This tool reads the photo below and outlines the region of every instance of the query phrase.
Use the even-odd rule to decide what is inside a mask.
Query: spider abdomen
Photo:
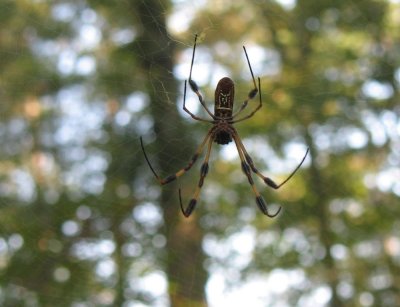
[[[218,83],[215,92],[215,104],[214,115],[219,118],[225,118],[223,119],[231,118],[232,116],[234,97],[234,84],[232,80],[227,77],[223,77]]]

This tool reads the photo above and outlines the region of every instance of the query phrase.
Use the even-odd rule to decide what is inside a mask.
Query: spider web
[[[35,146],[24,148],[24,141],[12,143],[14,139],[30,140],[24,120],[15,116],[3,124],[2,133],[6,145],[3,150],[9,155],[14,151],[29,157],[16,164],[1,187],[3,216],[0,226],[1,233],[0,254],[5,258],[12,258],[33,242],[34,248],[46,250],[52,255],[31,264],[40,267],[45,267],[56,261],[49,283],[62,284],[71,280],[74,272],[61,255],[62,246],[74,241],[68,253],[78,262],[91,264],[82,270],[93,270],[95,278],[103,286],[94,303],[112,306],[115,295],[112,288],[118,268],[112,257],[116,246],[112,222],[99,214],[95,206],[123,214],[132,201],[136,202],[130,217],[122,219],[118,227],[134,238],[123,245],[123,256],[133,263],[128,266],[130,274],[126,306],[143,306],[148,301],[154,306],[168,305],[167,276],[157,254],[164,253],[167,238],[162,234],[163,219],[158,199],[161,192],[143,157],[139,144],[139,136],[143,136],[147,152],[151,161],[158,155],[169,164],[187,165],[194,151],[193,144],[182,144],[180,137],[168,140],[177,152],[169,152],[157,146],[158,141],[153,129],[154,120],[150,114],[151,101],[148,94],[139,87],[149,77],[154,93],[166,100],[156,113],[167,115],[169,108],[176,108],[180,115],[195,146],[199,144],[209,128],[206,124],[195,122],[182,110],[183,85],[189,74],[194,34],[200,34],[192,73],[212,111],[213,88],[221,77],[230,75],[237,85],[235,96],[239,100],[245,98],[252,86],[251,77],[241,46],[246,45],[255,76],[261,76],[264,107],[256,116],[236,126],[244,143],[260,170],[280,182],[300,161],[307,147],[300,131],[305,128],[284,120],[294,107],[297,114],[313,118],[324,117],[322,109],[311,109],[308,103],[328,94],[323,90],[313,89],[313,96],[298,96],[294,105],[280,96],[285,92],[271,91],[282,71],[281,58],[277,52],[258,43],[259,34],[254,24],[247,35],[237,30],[242,41],[230,36],[225,40],[215,40],[216,33],[228,33],[223,22],[210,14],[199,20],[198,14],[210,5],[229,21],[230,16],[226,11],[233,11],[236,23],[250,24],[250,14],[262,6],[262,1],[255,1],[250,11],[240,11],[223,1],[174,1],[170,10],[167,6],[162,13],[168,16],[169,43],[177,45],[178,54],[170,55],[176,64],[173,70],[158,74],[159,63],[151,62],[148,76],[136,76],[135,83],[107,78],[107,87],[121,89],[124,95],[110,97],[96,94],[94,76],[104,60],[100,53],[104,36],[110,34],[115,45],[124,46],[135,40],[138,30],[128,24],[108,33],[106,15],[91,2],[73,3],[66,1],[52,6],[52,19],[74,25],[76,35],[64,41],[35,39],[30,51],[44,63],[51,63],[66,80],[72,76],[81,82],[69,82],[53,94],[43,95],[39,100],[24,100],[24,118],[35,119],[37,110],[53,114],[55,120],[45,121],[48,126],[43,129],[43,143],[56,150],[34,150]],[[257,217],[258,211],[251,188],[241,170],[240,163],[234,143],[227,146],[213,146],[208,175],[194,214],[206,216],[201,221],[207,230],[203,244],[209,276],[206,286],[207,299],[210,306],[243,306],[290,305],[286,295],[290,289],[308,292],[302,298],[302,306],[325,306],[332,294],[324,283],[312,290],[305,291],[311,284],[300,265],[286,271],[278,266],[270,272],[260,270],[247,279],[240,279],[251,267],[257,243],[271,246],[282,237],[287,238],[281,243],[300,249],[305,240],[301,231],[295,228],[279,229],[280,220],[272,221]],[[398,116],[389,111],[376,118],[373,112],[365,113],[364,120],[370,131],[352,126],[343,127],[340,133],[331,130],[338,126],[314,122],[307,127],[316,139],[320,150],[330,153],[348,148],[357,151],[367,148],[367,131],[377,147],[391,140],[398,143]],[[119,168],[108,171],[113,155],[107,151],[110,141],[113,153],[129,149],[130,155],[141,162],[135,166],[128,159],[123,172],[139,174],[132,183],[123,182]],[[399,173],[395,162],[393,167],[386,167],[376,181],[372,174],[364,180],[366,185],[399,194],[399,187],[394,178]],[[32,225],[44,225],[43,229],[65,239],[61,242],[57,239],[18,228],[11,217],[13,205],[27,208],[26,217]],[[295,196],[281,198],[273,191],[266,192],[261,182],[255,181],[264,197],[271,197],[270,205],[273,210],[283,204],[289,217],[297,210]],[[177,181],[186,200],[190,198],[197,184],[202,156],[191,171]],[[380,100],[391,98],[390,92],[385,83],[372,80],[363,87],[364,95]],[[4,291],[11,290],[16,298],[20,292],[25,302],[39,302],[32,289],[20,287],[13,279],[12,283],[2,283]],[[207,114],[200,108],[196,95],[188,90],[187,107],[195,114],[206,118]],[[62,222],[54,223],[57,215],[50,207],[65,197],[65,203],[75,203],[74,209],[63,208],[60,212]],[[236,225],[215,226],[207,212],[226,214],[228,222]],[[85,236],[87,220],[97,220],[90,225],[101,235],[95,240]],[[177,254],[183,267],[191,267],[193,254]],[[157,20],[160,13],[144,1],[148,14],[145,18]],[[37,213],[37,198],[47,205],[48,217]],[[306,26],[312,31],[317,31],[320,20],[310,17]],[[168,92],[167,83],[179,79],[178,93]],[[368,291],[358,298],[361,305],[368,306],[371,297]],[[293,10],[296,2],[278,1],[283,10]],[[112,196],[104,194],[107,181],[115,182]],[[176,122],[166,122],[165,127],[178,136]],[[391,236],[393,253],[399,255],[397,236]],[[346,253],[340,244],[333,253],[339,260]],[[267,256],[274,259],[287,247],[279,245],[279,249]],[[77,288],[85,288],[90,281],[76,281]],[[341,78],[334,68],[326,78]],[[178,207],[178,190],[170,195]],[[46,188],[41,191],[37,182],[44,179]],[[342,291],[344,298],[349,288],[343,281]],[[319,163],[323,165],[328,157],[321,154]],[[298,78],[310,78],[310,72],[304,72]],[[165,33],[164,25],[158,24],[159,33]],[[24,56],[24,52],[13,51],[13,56]],[[257,104],[256,100],[248,105],[247,112]],[[271,118],[283,110],[283,118]],[[279,123],[279,129],[273,129],[269,123]],[[392,162],[398,160],[398,154],[392,152]],[[311,162],[307,159],[302,168],[308,169]],[[321,192],[329,194],[332,187],[328,186]],[[78,302],[75,306],[88,306],[88,302]],[[287,103],[287,109],[273,102]],[[175,275],[171,279],[180,280],[183,276]],[[130,87],[134,89],[130,92],[123,92]],[[228,211],[227,206],[237,208]],[[25,276],[16,270],[18,276]]]

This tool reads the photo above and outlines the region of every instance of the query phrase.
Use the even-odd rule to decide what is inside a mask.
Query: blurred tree
[[[74,230],[76,224],[73,220],[78,202],[72,202],[70,194],[67,190],[67,183],[62,180],[67,161],[61,158],[62,151],[66,149],[58,138],[57,132],[60,115],[57,111],[57,93],[82,79],[78,74],[64,75],[56,69],[55,55],[60,40],[69,40],[73,35],[73,30],[64,22],[52,17],[52,7],[46,3],[28,3],[24,1],[2,1],[0,5],[0,22],[3,28],[0,32],[1,56],[0,65],[1,133],[1,196],[0,233],[2,242],[0,251],[2,262],[0,273],[1,290],[0,301],[3,306],[42,305],[58,305],[61,298],[68,297],[73,301],[84,296],[89,289],[91,277],[84,265],[73,258],[71,250],[75,241]]]
[[[156,164],[162,175],[177,170],[188,156],[185,152],[176,153],[176,144],[181,142],[187,150],[193,149],[188,135],[182,135],[183,127],[175,105],[178,88],[172,72],[176,44],[168,37],[165,24],[169,1],[155,2],[127,1],[120,3],[90,1],[79,3],[69,2],[49,3],[2,2],[2,24],[5,28],[1,31],[2,75],[2,124],[2,187],[1,237],[4,241],[2,252],[4,263],[1,273],[1,300],[4,305],[35,304],[53,306],[70,305],[74,303],[121,306],[128,301],[140,301],[150,304],[156,299],[139,283],[161,267],[168,277],[170,300],[173,306],[204,305],[204,288],[207,275],[203,267],[202,232],[196,220],[186,221],[180,215],[176,185],[162,189],[160,203],[162,213],[148,202],[156,197],[158,190],[148,193],[142,173],[148,172],[138,142],[139,133],[149,138],[148,128],[154,122],[158,160]],[[180,264],[186,254],[196,255],[189,266]],[[154,120],[147,116],[146,104]],[[173,152],[176,156],[173,162],[168,158]],[[23,33],[19,40],[12,33]]]
[[[265,1],[212,1],[204,3],[157,1],[98,1],[28,2],[19,0],[0,2],[0,114],[0,304],[6,306],[120,306],[133,304],[188,306],[206,306],[206,282],[216,274],[229,286],[239,286],[257,275],[274,282],[274,276],[290,276],[278,291],[272,287],[254,296],[266,294],[264,305],[400,306],[399,275],[400,244],[399,229],[399,149],[399,35],[398,4],[388,1]],[[197,208],[190,219],[182,218],[177,191],[181,187],[185,201],[198,181],[198,165],[177,182],[159,188],[140,151],[139,135],[143,137],[150,158],[161,177],[173,173],[188,162],[208,126],[181,119],[182,85],[177,83],[182,66],[187,77],[194,33],[200,34],[193,77],[201,86],[205,97],[211,104],[217,79],[224,74],[230,76],[236,83],[237,106],[252,87],[241,45],[247,46],[255,74],[262,78],[263,108],[250,120],[236,126],[259,169],[271,176],[282,173],[282,178],[298,163],[307,146],[311,151],[303,169],[277,193],[260,188],[270,207],[284,206],[278,219],[267,219],[257,209],[251,189],[241,170],[238,158],[231,158],[232,146],[214,146],[208,175]],[[176,16],[181,16],[178,32],[171,24]],[[160,279],[167,282],[167,298],[161,287]],[[216,289],[210,286],[208,292],[210,303]],[[194,94],[188,91],[188,99],[198,103]]]
[[[267,64],[279,66],[279,70],[267,78],[263,78],[264,108],[258,115],[239,128],[242,134],[249,136],[248,145],[258,132],[257,142],[264,138],[280,154],[296,148],[293,144],[305,142],[311,151],[307,172],[298,173],[293,180],[298,182],[302,175],[304,181],[296,185],[292,182],[278,192],[286,209],[276,223],[277,228],[266,230],[273,241],[265,243],[265,217],[261,216],[254,220],[259,239],[254,260],[245,270],[249,275],[279,268],[295,272],[299,268],[305,276],[304,284],[292,287],[276,304],[302,305],[315,297],[319,291],[326,291],[330,306],[367,306],[371,303],[382,306],[399,305],[400,295],[397,281],[399,249],[394,252],[394,242],[399,242],[397,220],[399,209],[397,174],[399,163],[398,145],[398,92],[399,83],[395,73],[399,70],[399,62],[395,55],[399,53],[398,38],[391,29],[399,23],[393,16],[397,4],[372,1],[329,1],[318,3],[314,1],[298,1],[287,7],[275,1],[254,1],[250,3],[237,2],[231,7],[208,7],[198,13],[193,28],[204,28],[206,24],[222,24],[221,29],[228,28],[230,34],[210,31],[206,41],[212,41],[213,52],[218,55],[221,40],[231,42],[234,46],[250,37],[264,46],[270,56],[261,65],[268,71]],[[264,147],[254,145],[256,160],[276,161],[276,156],[256,151]],[[385,189],[379,188],[383,175],[388,182]],[[277,198],[269,193],[268,200],[272,203],[278,202]],[[226,197],[221,196],[220,202],[226,202]],[[242,187],[249,189],[245,181]],[[389,126],[397,131],[393,134]],[[226,236],[222,228],[216,227]]]

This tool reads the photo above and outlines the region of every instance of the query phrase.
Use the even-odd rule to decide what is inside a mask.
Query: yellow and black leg
[[[264,214],[272,218],[279,214],[281,207],[279,207],[278,211],[274,214],[270,214],[268,211],[267,206],[263,198],[257,189],[251,175],[251,169],[249,165],[246,161],[245,155],[240,146],[241,142],[238,136],[234,135],[233,134],[233,138],[235,142],[239,155],[241,162],[242,169],[245,174],[246,175],[254,193],[256,197],[256,202],[259,208],[262,212]]]
[[[247,152],[241,140],[239,138],[239,145],[243,152],[245,159],[253,172],[263,180],[265,184],[266,184],[270,187],[276,189],[278,189],[293,177],[294,175],[301,166],[303,163],[309,151],[309,149],[308,148],[303,158],[299,164],[285,180],[279,184],[275,183],[273,180],[268,177],[264,176],[255,166],[253,161],[249,154]]]
[[[213,141],[212,137],[208,142],[208,146],[205,158],[200,170],[200,178],[197,186],[193,196],[185,210],[185,208],[183,207],[181,195],[181,191],[179,188],[179,196],[180,204],[182,212],[185,217],[189,217],[190,215],[193,211],[197,203],[202,186],[203,186],[204,180],[208,172],[209,168],[208,164],[212,147]]]
[[[215,119],[215,117],[206,105],[201,94],[200,94],[198,86],[195,81],[192,80],[191,76],[194,62],[197,39],[198,35],[196,33],[195,38],[193,50],[189,77],[189,84],[191,89],[197,96],[199,100],[199,101],[208,114],[214,119]],[[186,93],[186,82],[185,80],[184,99],[184,110],[191,115],[194,119],[202,121],[208,121],[206,120],[205,120],[193,117],[192,113],[186,109],[185,105]]]
[[[209,120],[201,118],[192,113],[189,109],[186,108],[186,95],[187,83],[185,80],[184,87],[184,93],[183,110],[187,113],[195,120],[196,120],[204,122],[213,123],[213,120]],[[201,95],[198,90],[197,85],[196,86],[196,91],[194,90],[193,89],[192,83],[195,84],[193,80],[189,79],[189,84],[191,85],[192,89],[196,94],[198,97],[200,102],[209,115],[214,119],[215,119],[215,117],[210,111],[205,104]]]
[[[151,164],[144,149],[142,138],[143,137],[140,137],[141,147],[144,154],[146,160],[151,170],[158,181],[161,185],[164,185],[178,178],[191,169],[191,168],[197,160],[199,156],[203,150],[205,145],[210,138],[211,132],[211,128],[210,130],[207,134],[202,143],[200,144],[195,153],[192,157],[189,163],[183,168],[178,171],[174,174],[168,176],[163,179],[156,173]]]
[[[247,119],[251,117],[262,107],[262,103],[261,88],[260,78],[258,78],[259,89],[257,89],[257,87],[250,91],[247,98],[242,104],[239,110],[235,112],[233,116],[232,117],[234,120],[233,119],[232,123],[236,123]],[[244,110],[248,103],[248,101],[254,98],[259,91],[259,102],[256,108],[247,115],[239,119],[234,119],[243,109]]]

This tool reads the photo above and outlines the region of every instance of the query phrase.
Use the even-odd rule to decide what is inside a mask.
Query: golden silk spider
[[[234,96],[234,83],[230,78],[226,77],[222,78],[218,83],[215,92],[214,115],[209,109],[205,103],[197,85],[191,78],[197,39],[196,34],[194,44],[188,81],[191,89],[197,96],[200,103],[212,119],[203,119],[190,112],[186,107],[186,96],[187,82],[185,79],[184,88],[183,110],[187,113],[195,120],[203,122],[211,123],[212,125],[205,137],[188,164],[174,174],[168,176],[163,179],[156,173],[151,164],[144,149],[142,137],[140,137],[141,147],[145,158],[152,172],[160,184],[164,185],[178,178],[191,169],[206,145],[207,143],[207,148],[205,158],[200,170],[200,178],[195,192],[186,209],[182,206],[181,191],[179,188],[179,195],[180,205],[182,212],[185,217],[189,217],[195,208],[200,192],[209,169],[208,163],[213,142],[222,145],[228,144],[233,140],[236,146],[241,162],[242,170],[246,176],[251,186],[256,199],[256,203],[263,214],[273,218],[280,212],[281,207],[273,214],[269,213],[265,202],[255,185],[251,173],[252,172],[261,178],[265,184],[274,189],[278,189],[291,179],[303,163],[309,151],[308,148],[300,163],[282,183],[278,184],[271,179],[263,175],[255,166],[252,159],[243,144],[233,124],[250,118],[262,107],[261,86],[259,77],[257,86],[245,46],[243,48],[252,78],[254,88],[249,92],[247,97],[237,111],[233,112]],[[259,102],[256,108],[247,115],[240,118],[236,118],[246,107],[249,101],[255,97],[259,91]]]

